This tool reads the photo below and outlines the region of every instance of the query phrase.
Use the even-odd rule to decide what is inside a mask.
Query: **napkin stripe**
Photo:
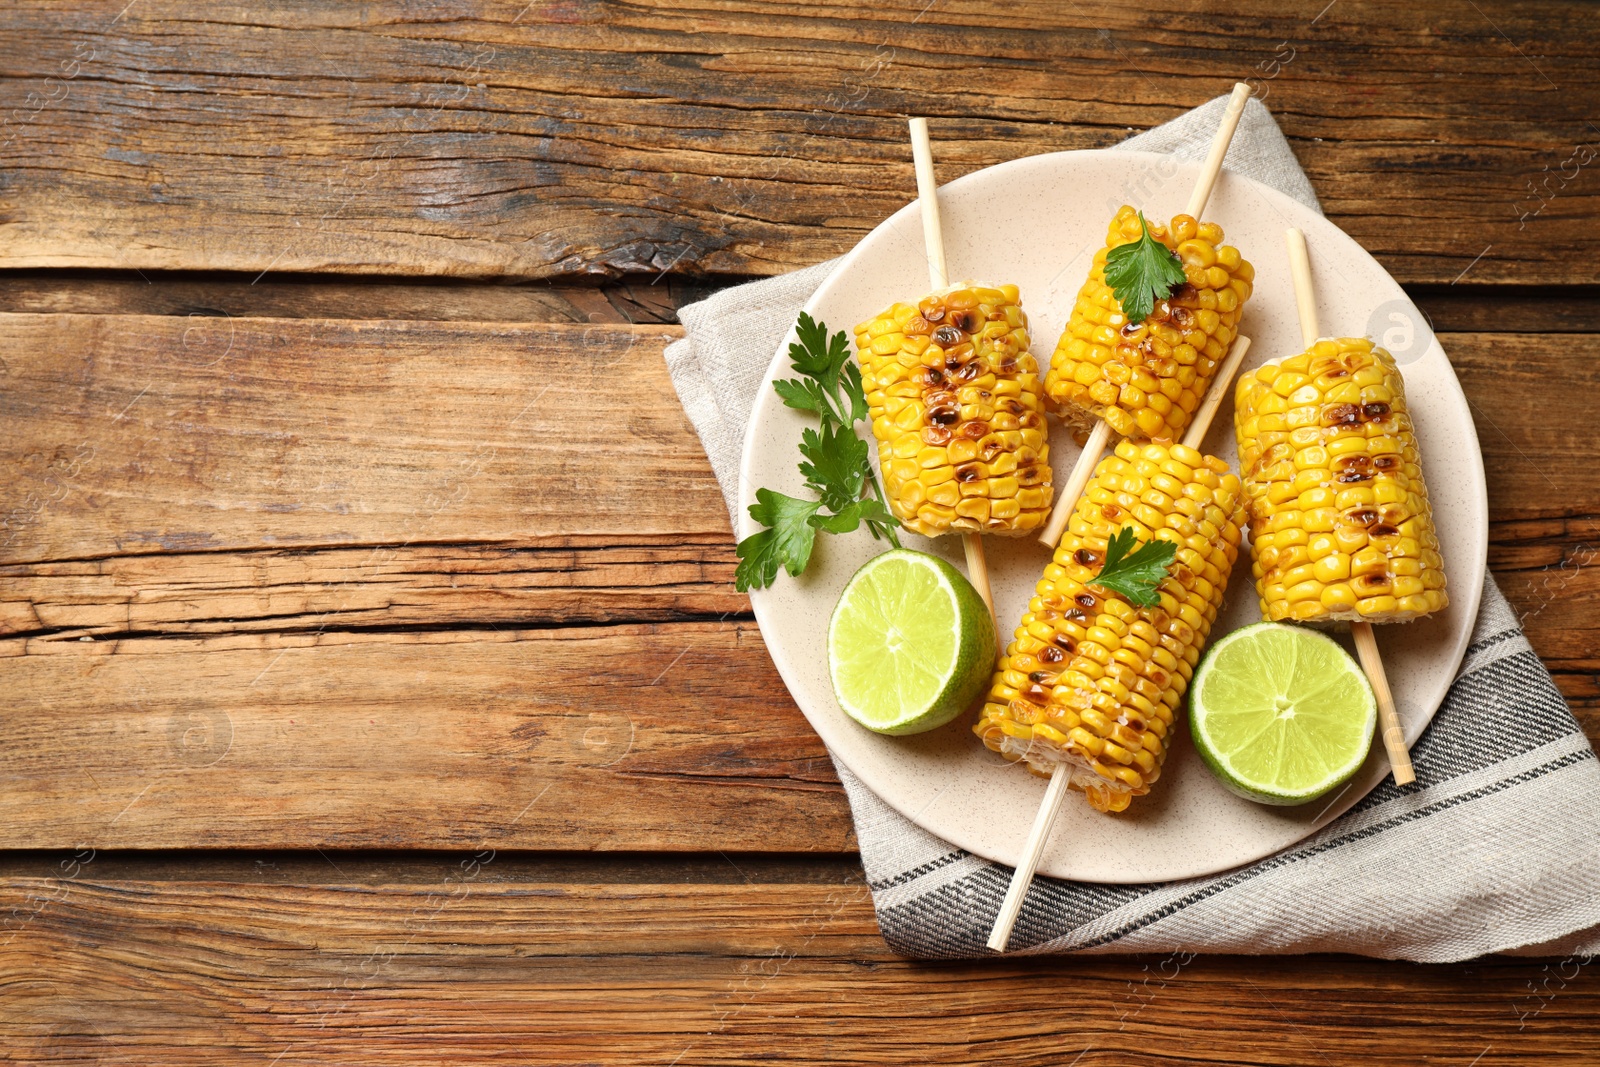
[[[1052,952],[1077,952],[1107,946],[1174,916],[1199,903],[1309,859],[1355,844],[1471,801],[1482,800],[1567,767],[1597,760],[1591,749],[1566,754],[1488,785],[1392,817],[1385,822],[1285,853],[1210,883],[1099,936],[1063,945],[1064,938],[1108,912],[1132,902],[1152,889],[1148,886],[1092,887],[1098,891],[1087,895],[1080,884],[1036,881],[1013,937],[1013,952],[1046,948]],[[887,941],[899,953],[920,958],[959,958],[986,954],[987,922],[961,920],[995,915],[1006,888],[1005,869],[992,865],[970,879],[970,885],[945,886],[910,903],[881,910],[879,920]]]
[[[1497,633],[1490,637],[1469,644],[1466,651],[1466,655],[1474,655],[1490,647],[1523,635],[1520,631],[1513,628]]]
[[[875,891],[883,891],[907,883],[966,858],[970,855],[966,850],[955,849],[934,860],[924,863],[893,878],[882,881],[868,881],[869,887]]]
[[[1190,906],[1275,870],[1402,826],[1463,803],[1487,797],[1577,763],[1597,759],[1592,749],[1570,753],[1536,767],[1467,793],[1445,798],[1435,803],[1397,816],[1383,823],[1354,832],[1312,847],[1283,853],[1235,875],[1201,889],[1113,932],[1094,939],[1063,947],[1059,951],[1080,951],[1117,941],[1138,930],[1170,917]]]
[[[1457,679],[1433,723],[1417,744],[1418,780],[1424,786],[1431,786],[1483,766],[1497,763],[1574,732],[1575,723],[1564,701],[1530,648],[1493,662]],[[1398,789],[1389,781],[1384,791],[1394,795]],[[1515,702],[1502,699],[1505,693],[1517,695]]]

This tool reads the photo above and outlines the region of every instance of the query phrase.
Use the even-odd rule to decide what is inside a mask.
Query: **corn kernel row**
[[[1061,762],[1097,811],[1122,811],[1158,779],[1179,704],[1219,610],[1239,548],[1244,513],[1241,484],[1222,461],[1181,445],[1123,441],[1099,464],[993,678],[990,693],[974,729],[987,747],[1046,776]],[[1160,605],[1144,609],[1095,586],[1110,536],[1129,525],[1140,544],[1156,537],[1177,544],[1177,555],[1159,589]]]
[[[1264,617],[1270,620],[1404,622],[1441,610],[1448,603],[1445,576],[1401,376],[1391,355],[1364,339],[1322,339],[1305,352],[1243,374],[1236,390],[1236,430],[1249,513],[1254,575]]]
[[[1254,271],[1233,246],[1224,245],[1222,228],[1184,215],[1175,216],[1168,227],[1150,222],[1150,233],[1179,256],[1187,279],[1138,324],[1130,324],[1104,276],[1107,255],[1112,249],[1142,237],[1138,213],[1123,205],[1109,225],[1106,246],[1096,251],[1089,277],[1077,296],[1068,324],[1054,351],[1044,384],[1047,401],[1068,423],[1084,429],[1103,418],[1117,434],[1127,437],[1181,439],[1235,337],[1244,304],[1251,294]]]
[[[968,285],[929,295],[916,305],[897,303],[854,330],[871,422],[891,510],[907,528],[930,537],[958,530],[1020,536],[1047,521],[1053,495],[1042,394],[1017,287]]]

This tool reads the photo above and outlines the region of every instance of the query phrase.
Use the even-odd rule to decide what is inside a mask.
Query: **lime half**
[[[1375,694],[1357,663],[1337,642],[1319,632],[1293,625],[1262,622],[1233,632],[1216,641],[1200,665],[1191,690],[1190,723],[1195,745],[1206,763],[1228,789],[1250,800],[1275,805],[1296,805],[1316,799],[1350,780],[1365,761],[1377,723]]]
[[[951,565],[931,555],[902,549],[885,552],[866,563],[847,583],[832,616],[828,634],[829,669],[842,710],[862,726],[879,733],[899,735],[929,731],[954,719],[976,699],[989,682],[994,663],[996,637],[992,616],[974,587]]]

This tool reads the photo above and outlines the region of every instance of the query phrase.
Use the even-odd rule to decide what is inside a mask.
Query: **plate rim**
[[[947,830],[933,825],[873,785],[878,774],[863,772],[832,744],[795,691],[782,647],[767,639],[766,619],[773,609],[764,590],[751,590],[750,599],[763,642],[791,697],[830,754],[889,808],[939,840],[988,861],[1011,866],[980,843],[952,838]],[[1481,445],[1471,449],[1468,458],[1478,491],[1473,495],[1483,518],[1484,533],[1469,564],[1470,590],[1452,591],[1452,599],[1464,594],[1469,621],[1447,653],[1450,679],[1438,701],[1405,732],[1408,749],[1424,734],[1447,697],[1469,648],[1480,609],[1487,568],[1489,514],[1486,477]],[[1139,884],[1210,876],[1255,864],[1296,846],[1336,821],[1388,779],[1387,773],[1343,803],[1330,804],[1325,815],[1305,824],[1304,833],[1295,839],[1249,859],[1193,869],[1160,878],[1117,879],[1051,875],[1047,863],[1041,863],[1039,874],[1094,884]],[[981,179],[993,180],[994,173],[1064,158],[1111,157],[1118,161],[1176,166],[1182,171],[1199,171],[1199,162],[1175,160],[1171,154],[1116,148],[1059,151],[1023,156],[976,170],[939,186],[941,193]],[[844,255],[806,300],[801,310],[811,315],[824,294],[853,268],[878,233],[909,223],[919,210],[915,199],[877,224]],[[1374,256],[1321,212],[1248,175],[1225,168],[1229,181],[1243,182],[1293,214],[1309,212],[1368,259],[1415,309],[1404,289]],[[758,530],[746,507],[755,499],[751,473],[758,436],[747,429],[741,449],[737,495],[738,521],[737,538],[741,539]],[[797,339],[794,322],[789,324],[762,376],[748,426],[752,429],[774,399],[770,383],[784,371],[788,346]],[[1478,436],[1470,405],[1450,358],[1435,334],[1449,379],[1448,398],[1475,443]],[[1042,778],[1037,781],[1041,796],[1046,783]]]

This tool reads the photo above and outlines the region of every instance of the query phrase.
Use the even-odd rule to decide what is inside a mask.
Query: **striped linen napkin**
[[[1590,745],[1490,577],[1471,643],[1448,698],[1412,751],[1419,780],[1403,790],[1387,780],[1350,811],[1314,836],[1269,858],[1217,875],[1165,884],[1101,885],[1040,878],[1033,883],[1010,943],[1012,953],[1119,952],[1272,954],[1331,951],[1428,962],[1454,961],[1492,953],[1586,956],[1600,952],[1600,768]],[[892,809],[835,759],[854,816],[861,855],[882,933],[893,951],[916,958],[980,957],[1012,872],[932,836]],[[803,305],[832,269],[833,262],[728,290],[680,311],[687,337],[668,346],[665,357],[678,394],[705,447],[731,513],[735,513],[740,455],[753,403],[773,354]],[[1252,98],[1229,151],[1226,165],[1320,210],[1315,194],[1267,108]],[[1203,160],[1227,97],[1220,97],[1117,147],[1169,153],[1179,161]]]

